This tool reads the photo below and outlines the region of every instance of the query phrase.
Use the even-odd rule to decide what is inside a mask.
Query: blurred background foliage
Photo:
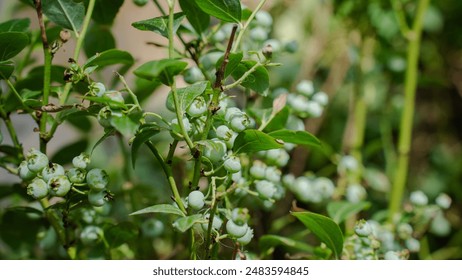
[[[312,80],[316,86],[329,94],[331,102],[322,117],[305,121],[306,129],[315,134],[333,154],[359,153],[370,179],[365,181],[372,206],[368,215],[387,207],[387,198],[396,158],[396,146],[403,101],[403,85],[406,66],[406,41],[402,35],[390,2],[386,0],[357,1],[353,0],[273,0],[263,7],[272,14],[274,21],[272,37],[284,41],[296,40],[299,48],[295,54],[285,54],[275,59],[284,65],[271,71],[272,87],[285,87],[292,90],[301,79]],[[419,64],[419,75],[407,191],[422,189],[431,200],[443,191],[453,197],[453,204],[446,216],[451,228],[450,232],[444,235],[429,233],[425,258],[458,259],[462,258],[462,140],[462,33],[461,28],[462,1],[458,0],[432,1],[425,17]],[[81,210],[72,214],[71,220],[80,225],[97,221],[108,234],[109,251],[101,244],[81,250],[82,257],[95,258],[110,257],[116,259],[156,259],[187,258],[181,235],[170,227],[171,221],[168,216],[156,216],[157,220],[144,216],[127,216],[132,212],[154,204],[170,201],[170,192],[158,165],[148,153],[140,153],[135,170],[123,157],[129,152],[124,138],[111,137],[95,150],[92,164],[103,167],[111,173],[111,189],[117,199],[98,213]],[[44,221],[31,210],[34,206],[18,183],[7,180],[6,174],[0,173],[0,190],[0,259],[32,258],[61,258],[65,255],[57,244],[54,232],[43,226]],[[266,212],[256,205],[252,212],[256,237],[273,233],[285,236],[304,236],[301,228],[289,223],[287,216],[293,197],[287,196],[272,212]],[[291,162],[286,171],[298,175],[308,172],[332,178],[336,176],[336,161],[320,151],[298,148],[291,156]],[[55,161],[64,164],[72,158],[63,157],[70,149],[74,155],[91,148],[102,134],[90,119],[82,118],[81,122],[70,123],[70,129],[77,138],[62,147],[59,141],[53,142]],[[111,29],[114,21],[103,18],[96,18],[84,47],[86,56],[121,45],[117,38],[125,32],[132,32],[130,25],[124,30]],[[143,95],[144,106],[159,111],[165,110],[162,95],[156,91],[151,95],[156,86],[128,77],[136,87],[136,92]],[[364,98],[366,118],[363,143],[358,143],[354,128],[355,102],[359,98]],[[417,0],[403,0],[403,8],[409,24],[415,10]],[[174,162],[177,178],[181,179],[187,163],[177,158]],[[285,258],[293,251],[276,248],[267,258]],[[120,0],[114,5],[133,11],[142,10],[127,0]],[[168,147],[167,138],[161,134],[155,137],[156,142]],[[258,243],[250,245],[250,251],[264,255]],[[145,44],[145,38],[129,42],[135,47]],[[13,205],[28,206],[20,211],[6,210]],[[2,22],[16,16],[2,12]],[[5,0],[2,7],[20,7]],[[305,209],[324,211],[311,205],[302,205]],[[257,1],[242,1],[252,7]],[[128,20],[116,17],[115,22]],[[153,223],[159,231],[153,233]],[[160,227],[156,220],[166,225]],[[188,183],[180,182],[180,187]]]

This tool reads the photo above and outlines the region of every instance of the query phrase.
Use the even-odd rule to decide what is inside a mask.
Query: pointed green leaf
[[[199,35],[208,28],[208,27],[210,23],[210,16],[201,10],[198,5],[194,1],[188,0],[179,0],[179,3],[182,10],[185,14],[189,22],[194,29]]]
[[[96,142],[92,148],[91,153],[89,154],[93,154],[93,153],[97,146],[98,146],[102,143],[109,137],[115,135],[116,129],[112,128],[105,129],[105,132],[103,136]]]
[[[195,98],[203,94],[207,87],[208,83],[207,81],[202,81],[204,82],[199,82],[184,88],[181,88],[177,89],[177,94],[179,98],[179,102],[181,110],[182,111],[184,112],[191,104],[194,100]],[[167,97],[166,105],[169,110],[174,111],[174,105],[173,96],[171,91]]]
[[[263,130],[264,132],[269,133],[273,132],[274,131],[283,129],[287,123],[290,112],[289,108],[288,107],[284,107],[281,111],[279,111]]]
[[[206,222],[206,220],[204,219],[202,214],[194,214],[194,215],[183,217],[178,218],[173,224],[173,227],[180,231],[181,232],[185,232],[189,229],[195,224],[201,222]]]
[[[248,129],[243,131],[239,134],[235,140],[234,144],[233,149],[236,153],[252,153],[267,150],[281,148],[284,146],[279,143],[272,137],[267,134],[257,130],[252,129]]]
[[[111,25],[113,22],[120,8],[124,2],[124,0],[96,0],[96,1],[92,15],[92,19],[99,24],[104,25]]]
[[[76,2],[72,0],[42,0],[42,5],[44,14],[53,22],[58,25],[67,29],[69,29],[75,32],[79,32],[83,22],[85,15],[85,7],[83,2]]]
[[[5,61],[15,56],[23,50],[29,43],[29,38],[26,33],[20,32],[6,32],[4,33],[0,33],[0,61]]]
[[[261,94],[265,92],[269,87],[269,75],[267,69],[263,66],[258,66],[255,71],[250,74],[246,78],[241,84],[242,87],[248,88],[257,92]],[[247,61],[242,61],[235,69],[231,75],[236,81],[240,78],[253,67],[255,66],[257,62],[249,60]]]
[[[353,203],[345,201],[335,201],[330,203],[327,206],[327,211],[329,215],[336,223],[340,223],[344,221],[348,218],[354,215],[355,215],[361,211],[370,207],[372,203],[364,201],[357,203]]]
[[[151,31],[159,34],[164,37],[168,38],[168,26],[169,16],[161,16],[163,17],[158,17],[150,19],[140,21],[132,23],[132,26],[140,30],[145,31]],[[181,24],[182,20],[186,17],[183,13],[175,13],[174,16],[173,32],[176,33]]]
[[[11,61],[4,61],[0,62],[0,80],[3,79],[8,79],[14,71],[14,63]]]
[[[240,0],[195,0],[198,6],[206,13],[226,22],[232,22],[239,23],[241,20],[241,14],[242,12],[241,7]]]
[[[321,147],[321,142],[313,135],[308,132],[304,131],[296,131],[284,129],[280,130],[278,130],[267,133],[271,136],[277,139],[279,139],[285,142],[302,145],[314,147]]]
[[[110,121],[111,125],[126,137],[131,137],[135,134],[138,129],[139,125],[139,120],[141,116],[137,114],[133,114],[127,115],[123,113],[119,113],[113,112],[111,116]]]
[[[142,78],[150,80],[158,80],[164,84],[170,86],[173,82],[174,76],[182,72],[187,66],[187,62],[182,61],[174,59],[164,59],[160,60],[147,62],[142,65],[134,71],[134,74]]]
[[[98,66],[98,68],[102,68],[106,66],[117,64],[131,65],[135,62],[131,54],[125,51],[120,50],[116,49],[111,49],[95,55],[88,59],[86,63],[84,64],[84,68],[87,68],[91,66]]]
[[[228,62],[225,69],[224,76],[223,78],[226,78],[234,72],[239,65],[239,64],[242,60],[243,56],[243,53],[241,52],[239,53],[230,53],[229,55]],[[217,61],[216,65],[216,69],[219,70],[220,69],[223,62],[224,56],[223,56]]]
[[[274,247],[282,246],[294,249],[308,253],[313,253],[314,250],[313,247],[303,242],[289,238],[275,235],[263,235],[259,240],[260,251],[266,251],[271,248],[276,248]]]
[[[30,24],[30,20],[29,18],[25,18],[23,19],[14,19],[1,23],[0,24],[0,33],[9,32],[27,32],[29,28]]]
[[[172,214],[180,216],[185,216],[183,212],[178,208],[170,204],[160,204],[152,206],[151,206],[135,212],[131,213],[130,215],[148,214],[151,213],[161,213]]]
[[[157,126],[151,126],[143,128],[140,132],[138,132],[134,139],[132,144],[131,147],[131,152],[132,164],[134,168],[135,166],[138,151],[142,144],[143,144],[147,141],[153,136],[160,132],[159,126],[155,125]]]
[[[310,212],[294,212],[290,213],[302,222],[302,223],[318,237],[321,242],[325,243],[328,248],[332,250],[336,259],[340,259],[343,248],[343,235],[337,223],[336,223],[331,219],[325,216]]]
[[[97,24],[91,26],[87,32],[84,42],[84,49],[86,57],[91,57],[99,53],[115,48],[116,44],[115,43],[115,39],[112,34],[109,26],[103,25],[95,25]]]

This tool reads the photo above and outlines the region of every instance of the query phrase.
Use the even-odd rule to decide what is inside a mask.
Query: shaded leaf
[[[195,224],[199,222],[206,222],[206,220],[204,219],[202,214],[195,214],[190,216],[182,217],[178,218],[173,224],[173,227],[180,231],[181,232],[185,232],[189,229]]]
[[[29,28],[30,24],[30,19],[28,18],[24,18],[22,19],[14,19],[1,23],[0,24],[0,33],[9,32],[27,32]]]
[[[365,201],[355,203],[344,201],[336,201],[330,202],[327,206],[327,211],[329,215],[336,223],[340,223],[344,221],[348,218],[370,207],[372,203]]]
[[[92,155],[93,153],[97,146],[98,146],[102,143],[109,137],[114,135],[115,129],[113,128],[107,128],[109,129],[105,129],[105,133],[104,134],[93,146],[91,152]]]
[[[29,38],[27,34],[22,32],[7,32],[3,33],[0,33],[0,61],[5,61],[15,56],[21,52],[29,43]]]
[[[285,142],[296,144],[309,146],[314,147],[321,147],[321,142],[313,135],[308,132],[304,131],[296,131],[284,129],[273,131],[267,134],[277,139],[279,139]]]
[[[268,133],[276,130],[280,130],[284,128],[287,123],[290,111],[288,107],[284,107],[283,109],[279,111],[263,130],[264,132]]]
[[[85,55],[88,57],[94,56],[95,54],[104,52],[111,49],[115,49],[116,45],[115,43],[115,39],[113,36],[109,27],[104,25],[92,25],[87,32],[84,42],[84,47]]]
[[[263,66],[258,66],[255,71],[250,74],[246,78],[240,85],[244,87],[255,91],[259,93],[264,93],[269,87],[269,75],[267,69]],[[236,81],[240,78],[253,67],[258,63],[250,60],[248,61],[241,61],[231,75]]]
[[[208,27],[210,23],[210,16],[201,10],[198,5],[194,1],[188,0],[179,0],[179,3],[182,10],[185,14],[189,22],[194,29],[199,35],[208,28]]]
[[[226,22],[232,22],[239,23],[241,20],[241,5],[239,0],[195,0],[198,6],[206,13]]]
[[[321,242],[325,243],[328,248],[332,250],[336,259],[340,258],[343,248],[343,235],[337,223],[336,223],[331,219],[325,216],[310,212],[292,212],[291,214],[301,221],[301,222],[319,238]]]
[[[151,206],[135,212],[131,213],[130,215],[148,214],[151,213],[161,213],[172,214],[180,216],[185,216],[183,212],[178,208],[170,204],[160,204],[152,206]]]
[[[187,62],[182,61],[174,59],[161,59],[163,60],[150,61],[145,63],[135,70],[134,74],[142,78],[150,80],[158,80],[164,84],[170,86],[173,82],[174,76],[182,72],[187,66]]]
[[[11,61],[4,61],[0,62],[0,79],[7,79],[11,76],[14,71],[14,63]]]
[[[235,140],[234,144],[233,149],[236,153],[252,153],[260,151],[282,148],[284,146],[277,142],[274,138],[263,132],[256,130],[252,129],[248,129],[243,131],[239,134]]]
[[[151,126],[141,130],[135,137],[131,146],[131,154],[132,164],[134,168],[135,166],[136,161],[137,157],[137,154],[140,147],[153,136],[160,132],[160,131],[159,127],[155,126]]]
[[[302,251],[308,253],[313,253],[314,250],[313,247],[303,242],[289,238],[275,235],[263,235],[259,240],[259,244],[260,248],[262,251],[266,251],[271,248],[274,248],[279,246],[283,246],[289,248],[295,249],[298,251]]]
[[[91,66],[97,66],[100,68],[110,65],[118,64],[131,65],[135,62],[131,54],[125,51],[120,50],[116,49],[111,49],[95,55],[88,59],[86,63],[84,64],[84,68],[87,68]]]
[[[127,137],[131,137],[135,134],[138,129],[139,125],[139,120],[141,116],[137,114],[132,114],[128,115],[120,113],[120,114],[113,112],[111,116],[110,121],[111,125],[115,128],[122,134]]]
[[[92,15],[92,19],[96,22],[102,25],[111,25],[113,22],[120,8],[124,2],[124,0],[96,0],[94,8]]]
[[[151,31],[161,35],[164,37],[168,38],[168,26],[169,16],[161,16],[163,17],[158,17],[150,19],[140,21],[132,23],[132,26],[140,30],[145,31]],[[173,33],[175,34],[180,26],[182,21],[186,16],[182,13],[175,13],[174,16]]]
[[[139,231],[138,227],[134,224],[130,222],[123,222],[112,226],[104,230],[104,236],[106,240],[109,244],[111,248],[115,248],[125,243],[136,240],[137,236],[138,238]]]
[[[89,143],[87,139],[83,138],[73,143],[67,145],[63,147],[59,150],[51,157],[50,161],[56,163],[63,165],[71,162],[74,157],[87,150]]]
[[[206,90],[208,83],[207,81],[202,81],[204,82],[199,82],[184,88],[181,88],[177,89],[177,93],[179,100],[180,107],[183,112],[189,107],[196,97],[200,96]],[[167,97],[166,105],[169,110],[174,111],[174,105],[173,96],[171,91]]]
[[[84,19],[85,13],[85,7],[83,2],[76,2],[72,0],[42,0],[42,6],[44,14],[53,22],[58,25],[67,29],[73,30],[74,32],[78,32],[82,25]]]

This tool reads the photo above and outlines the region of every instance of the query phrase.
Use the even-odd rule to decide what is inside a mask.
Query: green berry
[[[150,1],[148,0],[133,0],[134,4],[140,7],[144,6],[145,5]]]
[[[230,125],[231,129],[235,131],[236,132],[240,132],[246,129],[250,124],[250,120],[248,116],[244,113],[240,113],[242,114],[237,114],[232,117],[231,120]]]
[[[323,111],[323,107],[317,102],[313,101],[308,101],[306,104],[305,112],[307,112],[310,117],[316,118],[321,116]]]
[[[420,241],[414,238],[410,238],[405,241],[405,244],[407,248],[408,248],[410,252],[416,253],[420,251]]]
[[[266,169],[266,165],[262,162],[258,160],[254,161],[252,166],[249,171],[251,176],[256,179],[264,179],[265,177]]]
[[[250,30],[249,34],[251,39],[258,42],[262,42],[266,40],[268,37],[268,33],[265,29],[265,28],[257,26],[257,27],[254,28]]]
[[[195,210],[199,210],[202,209],[205,203],[205,199],[204,195],[201,191],[195,190],[197,191],[192,191],[188,196],[188,206]]]
[[[322,92],[317,92],[317,93],[313,95],[312,100],[316,102],[322,106],[326,106],[328,104],[329,98],[327,94],[321,91]]]
[[[111,122],[112,112],[111,108],[108,106],[104,107],[98,112],[97,119],[100,125],[105,128],[111,128],[112,126]]]
[[[337,169],[338,173],[343,175],[344,174],[355,172],[359,169],[359,164],[355,157],[354,157],[350,155],[344,155],[340,160]]]
[[[384,259],[387,260],[399,260],[401,259],[399,253],[398,253],[394,251],[387,251],[384,256]]]
[[[164,225],[160,220],[153,218],[146,220],[141,224],[141,231],[144,236],[149,238],[153,238],[158,236],[162,234],[164,230]]]
[[[241,169],[241,165],[240,160],[239,158],[235,156],[230,156],[232,157],[227,158],[224,163],[224,168],[230,173],[235,173],[240,171]]]
[[[277,183],[281,181],[281,177],[282,173],[277,167],[273,166],[268,166],[265,170],[265,179],[272,182]]]
[[[85,246],[91,246],[97,244],[102,239],[103,235],[103,231],[100,227],[94,226],[90,225],[92,226],[88,226],[83,229],[80,235],[80,238],[82,242]]]
[[[226,229],[229,235],[233,237],[238,238],[243,237],[249,229],[248,224],[238,225],[231,220],[227,220],[229,221],[226,224]]]
[[[364,220],[361,220],[357,222],[354,229],[356,234],[361,237],[367,237],[372,234],[372,229],[371,225]]]
[[[62,175],[52,177],[48,182],[48,185],[50,189],[50,194],[54,196],[63,197],[70,191],[71,187],[71,183],[67,177],[68,176]]]
[[[238,225],[242,225],[247,223],[249,219],[250,218],[248,209],[246,208],[234,208],[231,212],[231,220]]]
[[[19,177],[23,180],[28,181],[36,177],[36,173],[29,170],[27,161],[22,161],[19,166],[18,169]]]
[[[183,136],[182,135],[181,129],[177,118],[176,118],[171,121],[171,133],[172,137],[178,140],[181,140]],[[183,122],[183,126],[187,134],[188,133],[192,130],[192,127],[190,123],[188,118],[184,117],[182,121]]]
[[[106,193],[105,191],[96,191],[90,190],[88,193],[88,200],[91,205],[96,207],[100,207],[104,205],[106,201],[105,199]]]
[[[89,87],[90,92],[99,97],[102,97],[106,91],[105,85],[99,82],[95,82],[97,83],[92,83]]]
[[[245,234],[241,237],[237,238],[237,240],[236,241],[240,243],[242,245],[247,245],[252,239],[254,235],[253,233],[253,229],[249,228],[248,229]]]
[[[305,96],[311,96],[314,92],[314,87],[312,81],[307,80],[303,80],[297,84],[296,87],[296,91],[300,94],[304,95]]]
[[[265,198],[267,198],[268,199],[273,197],[277,190],[273,182],[272,182],[265,180],[255,181],[255,187],[258,193]]]
[[[198,67],[193,67],[186,69],[183,74],[183,78],[185,82],[189,84],[193,84],[200,81],[203,81],[205,78],[201,71]]]
[[[44,180],[39,178],[36,178],[28,185],[27,190],[27,194],[31,196],[36,199],[41,199],[47,196],[49,191],[49,189],[48,185]]]
[[[216,213],[213,218],[212,226],[215,230],[219,230],[222,227],[223,221]],[[201,224],[202,229],[206,232],[208,229],[208,222],[206,223]],[[205,215],[204,214],[204,218],[208,221],[209,221],[210,214],[209,213]]]
[[[28,167],[28,169],[32,172],[38,173],[39,172],[48,165],[49,161],[47,156],[39,151],[33,149],[32,148],[26,156]]]
[[[107,186],[109,181],[109,178],[107,174],[104,170],[98,168],[94,168],[87,173],[86,178],[87,183],[91,190],[98,191],[100,191],[104,190]]]
[[[207,110],[207,105],[205,99],[202,97],[197,97],[191,104],[188,108],[187,110],[187,114],[192,117],[199,117],[203,115]]]
[[[317,177],[313,182],[313,188],[320,194],[321,194],[323,199],[328,199],[333,195],[335,188],[334,183],[329,178],[321,177]]]
[[[445,210],[450,208],[452,201],[451,197],[444,193],[443,193],[439,195],[438,196],[435,201],[438,206],[442,209],[446,209]]]
[[[53,177],[60,175],[64,175],[64,168],[60,165],[55,163],[51,163],[43,169],[41,173],[43,180],[47,181],[47,182]]]
[[[80,184],[84,182],[85,182],[86,176],[86,171],[83,169],[76,168],[72,168],[65,172],[70,182],[74,184]]]
[[[108,104],[111,108],[116,109],[123,107],[123,105],[125,102],[125,101],[120,91],[106,91],[104,95],[106,97],[111,101]]]
[[[273,23],[273,19],[271,15],[267,11],[261,10],[257,12],[255,16],[255,20],[258,25],[264,27],[269,28],[271,27]]]
[[[399,224],[397,228],[397,232],[399,237],[400,238],[404,240],[411,238],[413,231],[413,229],[411,225],[407,223],[401,223],[403,224]]]
[[[221,140],[215,138],[208,141],[204,148],[203,155],[207,158],[213,163],[217,163],[222,162],[225,155],[226,155],[227,149],[226,143]]]
[[[428,198],[425,193],[419,190],[417,191],[415,191],[410,194],[410,202],[415,205],[418,206],[424,206],[428,204]]]
[[[72,163],[75,168],[84,169],[86,169],[90,162],[90,157],[89,155],[85,153],[81,153],[81,154],[77,156],[72,159]]]

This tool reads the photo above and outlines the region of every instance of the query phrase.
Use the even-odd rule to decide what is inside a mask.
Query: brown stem
[[[38,21],[41,32],[41,37],[44,49],[48,49],[49,47],[48,41],[47,38],[46,31],[43,19],[42,2],[41,0],[34,0],[34,2],[38,18]]]
[[[223,91],[223,85],[222,81],[224,78],[224,73],[227,65],[229,61],[229,55],[231,51],[234,40],[235,34],[237,30],[237,25],[234,25],[231,34],[224,56],[224,58],[220,68],[216,73],[216,80],[214,86],[215,89],[220,89],[220,91]]]

